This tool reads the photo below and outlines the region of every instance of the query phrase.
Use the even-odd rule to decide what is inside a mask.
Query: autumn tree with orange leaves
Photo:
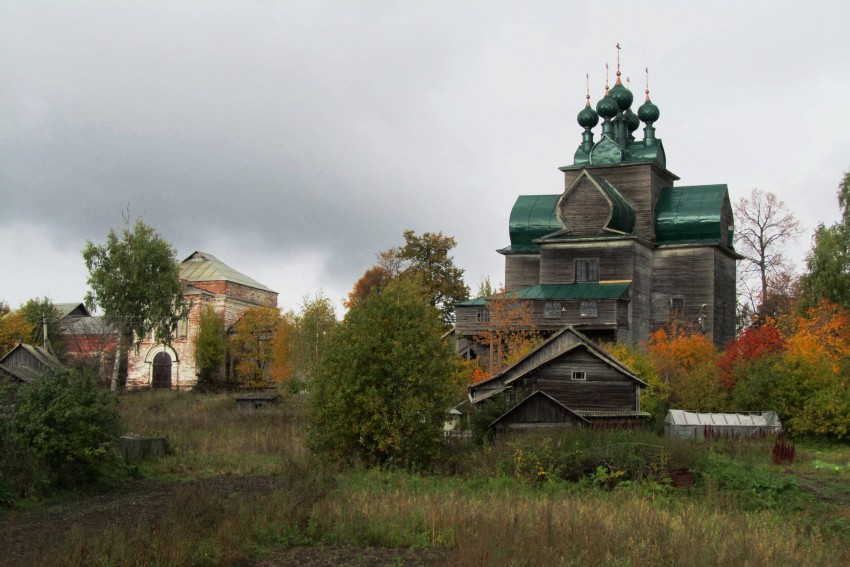
[[[669,332],[662,328],[651,335],[648,347],[650,359],[660,380],[670,390],[670,406],[684,409],[706,411],[717,411],[725,405],[725,394],[719,380],[719,371],[717,364],[718,353],[712,341],[703,333],[692,333],[679,329]]]
[[[487,360],[481,362],[487,373],[480,378],[494,375],[516,362],[540,344],[542,338],[535,325],[533,313],[533,302],[519,299],[512,293],[503,290],[487,299],[485,329],[475,337],[475,341],[488,347],[489,353]]]

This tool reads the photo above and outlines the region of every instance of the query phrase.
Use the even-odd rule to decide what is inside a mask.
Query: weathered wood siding
[[[730,232],[734,233],[734,214],[727,192],[721,210],[721,233],[720,242],[725,245],[729,245],[730,239]]]
[[[4,361],[4,365],[5,365],[11,368],[27,368],[37,373],[44,373],[51,369],[22,347],[13,350]]]
[[[714,323],[715,283],[714,271],[715,261],[715,248],[707,246],[660,247],[656,250],[653,260],[654,271],[652,301],[652,317],[651,324],[653,329],[659,328],[670,320],[673,298],[682,298],[684,302],[684,311],[676,317],[680,322],[696,325],[701,309],[703,316],[703,331],[713,335]]]
[[[456,332],[462,336],[468,336],[479,333],[485,329],[487,323],[479,320],[478,316],[479,312],[485,311],[485,306],[456,306],[455,310],[456,326]]]
[[[540,284],[559,284],[575,282],[575,262],[579,259],[599,259],[599,280],[632,280],[634,271],[633,249],[635,245],[634,240],[630,239],[619,240],[615,239],[607,239],[603,241],[592,241],[569,243],[546,244],[541,246],[540,263]]]
[[[636,213],[636,223],[634,233],[651,241],[655,240],[654,220],[655,216],[655,207],[662,187],[672,186],[678,178],[670,172],[653,163],[639,163],[597,167],[592,166],[585,168],[591,173],[606,179],[616,187],[618,191],[632,203]],[[581,169],[565,171],[565,191],[581,173]]]
[[[714,248],[715,257],[714,272],[716,295],[713,308],[713,339],[718,348],[724,348],[728,342],[734,338],[736,318],[736,261],[734,257],[719,248]]]
[[[500,430],[529,428],[539,425],[562,424],[566,425],[581,422],[575,415],[566,410],[550,399],[542,395],[535,395],[505,416],[495,427]]]
[[[511,291],[522,288],[537,285],[540,281],[540,254],[510,254],[505,256],[505,287],[506,291]]]
[[[533,323],[537,329],[553,331],[568,325],[572,325],[577,328],[584,326],[615,326],[617,322],[617,299],[595,299],[597,306],[597,317],[581,317],[581,299],[575,300],[532,300]],[[559,303],[561,308],[561,318],[544,318],[545,304],[550,302]]]
[[[639,242],[634,242],[633,255],[633,266],[632,281],[629,291],[630,304],[629,309],[629,339],[632,343],[639,344],[648,341],[650,333],[651,305],[653,273],[652,268],[652,258],[653,250],[648,246]]]
[[[637,410],[637,399],[635,393],[635,381],[589,352],[584,346],[580,346],[547,363],[536,369],[521,379],[522,387],[545,392],[569,408],[575,410]],[[572,380],[573,371],[586,372],[586,380]]]
[[[578,180],[577,184],[566,192],[559,203],[559,215],[572,233],[579,234],[594,234],[602,232],[610,217],[612,206],[608,200],[587,176]]]

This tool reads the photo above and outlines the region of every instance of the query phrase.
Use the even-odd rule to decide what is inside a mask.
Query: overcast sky
[[[196,250],[207,252],[279,292],[280,306],[297,308],[304,296],[321,290],[337,304],[381,251],[401,243],[403,230],[438,231],[457,237],[456,260],[474,291],[483,274],[503,282],[503,258],[494,250],[508,244],[508,216],[518,194],[554,194],[563,190],[563,174],[556,168],[569,164],[582,136],[575,116],[583,106],[588,72],[593,104],[602,96],[608,62],[613,85],[617,41],[622,45],[621,64],[639,106],[645,89],[644,68],[649,67],[652,99],[662,110],[656,133],[664,142],[668,168],[686,184],[727,183],[734,201],[756,188],[777,193],[808,229],[791,255],[801,262],[816,224],[838,219],[836,185],[850,166],[850,2],[641,2],[287,1],[0,1],[0,298],[14,307],[34,296],[47,296],[57,303],[82,301],[87,277],[80,252],[87,240],[102,244],[110,227],[119,227],[126,206],[174,244],[181,260]]]

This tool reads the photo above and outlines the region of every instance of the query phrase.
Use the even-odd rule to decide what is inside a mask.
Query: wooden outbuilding
[[[15,385],[31,382],[40,376],[52,371],[64,368],[63,364],[51,353],[45,349],[40,347],[23,343],[20,343],[0,359],[0,380]]]
[[[247,411],[265,409],[272,407],[279,404],[281,400],[281,394],[276,392],[255,392],[243,394],[236,398],[237,408],[241,411]]]
[[[647,384],[638,378],[634,372],[569,325],[556,332],[546,341],[520,360],[497,375],[468,387],[469,400],[474,406],[502,396],[513,406],[490,425],[498,430],[512,430],[545,427],[565,427],[577,425],[599,425],[603,424],[636,425],[643,423],[650,415],[640,410],[640,392]]]

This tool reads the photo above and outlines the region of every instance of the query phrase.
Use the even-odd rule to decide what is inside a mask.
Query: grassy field
[[[500,440],[486,447],[457,447],[442,470],[429,476],[379,470],[332,471],[316,465],[304,449],[305,400],[295,396],[276,409],[257,413],[237,412],[232,397],[161,391],[124,395],[120,407],[132,433],[168,435],[173,453],[139,465],[138,479],[106,496],[73,498],[51,506],[42,505],[7,521],[11,535],[15,523],[36,526],[60,517],[53,541],[7,563],[58,565],[252,565],[298,564],[308,557],[312,565],[619,565],[850,565],[850,446],[797,443],[795,463],[778,466],[771,462],[772,441],[696,443],[672,443],[649,433],[574,431],[553,437],[531,436]],[[673,489],[666,477],[671,468],[689,467],[696,472],[696,485],[690,489]],[[70,515],[68,507],[92,508],[92,514]]]

